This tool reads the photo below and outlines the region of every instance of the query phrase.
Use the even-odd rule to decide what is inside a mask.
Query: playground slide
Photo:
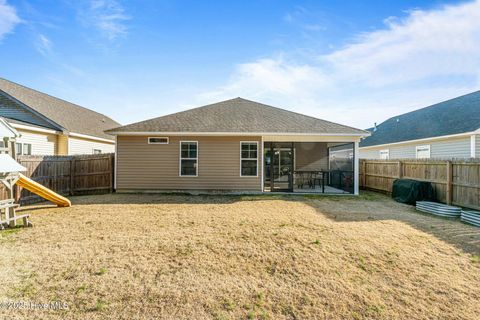
[[[19,174],[19,180],[15,183],[29,191],[34,193],[45,199],[54,203],[60,207],[70,207],[71,205],[70,200],[60,195],[38,183],[34,181],[20,173]]]

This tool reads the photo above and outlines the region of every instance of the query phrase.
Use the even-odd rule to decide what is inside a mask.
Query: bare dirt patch
[[[74,206],[70,208],[32,208],[32,221],[36,227],[0,233],[0,301],[67,302],[68,310],[26,310],[0,309],[1,316],[25,318],[148,319],[152,318],[179,319],[313,319],[477,319],[480,296],[480,232],[473,227],[460,223],[417,213],[410,207],[398,204],[383,196],[367,193],[362,197],[242,197],[151,195],[119,195],[73,197]]]

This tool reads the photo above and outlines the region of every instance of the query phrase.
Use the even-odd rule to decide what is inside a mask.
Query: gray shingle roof
[[[361,142],[359,147],[364,147],[434,137],[456,134],[475,131],[480,128],[480,90],[472,93],[465,95],[424,108],[397,116],[393,117],[378,125],[376,131],[370,128],[372,135]]]
[[[63,100],[4,79],[0,77],[0,91],[17,100],[44,116],[68,131],[108,139],[113,139],[111,135],[105,134],[105,130],[121,125],[112,119],[104,115],[94,111]],[[26,119],[16,119],[22,121]]]
[[[107,132],[127,133],[132,132],[204,132],[227,133],[301,133],[324,134],[367,134],[364,130],[354,128],[266,105],[240,98],[220,102],[136,123],[109,130]]]

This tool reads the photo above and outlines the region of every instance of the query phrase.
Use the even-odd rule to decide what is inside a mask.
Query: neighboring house
[[[10,154],[11,156],[13,149],[14,151],[16,139],[20,138],[20,133],[13,127],[5,119],[0,117],[0,137],[2,137],[2,139],[0,139],[0,154]]]
[[[116,135],[116,164],[115,183],[117,192],[127,192],[173,190],[245,191],[322,192],[322,181],[326,183],[325,192],[358,194],[358,143],[368,132],[240,98],[229,100],[181,112],[108,130],[108,134]]]
[[[480,91],[472,93],[408,113],[393,117],[369,130],[373,134],[360,142],[360,158],[371,159],[439,158],[480,158]]]
[[[49,155],[63,155],[103,153],[114,152],[114,138],[103,131],[113,127],[119,126],[119,123],[104,115],[91,110],[68,102],[0,78],[0,116],[4,117],[22,136],[17,139],[16,154]]]

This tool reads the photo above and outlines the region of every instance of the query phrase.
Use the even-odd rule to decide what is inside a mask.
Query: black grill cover
[[[412,205],[415,205],[416,201],[435,201],[435,193],[433,188],[430,182],[426,182],[409,179],[396,179],[393,183],[392,196],[395,201]]]

